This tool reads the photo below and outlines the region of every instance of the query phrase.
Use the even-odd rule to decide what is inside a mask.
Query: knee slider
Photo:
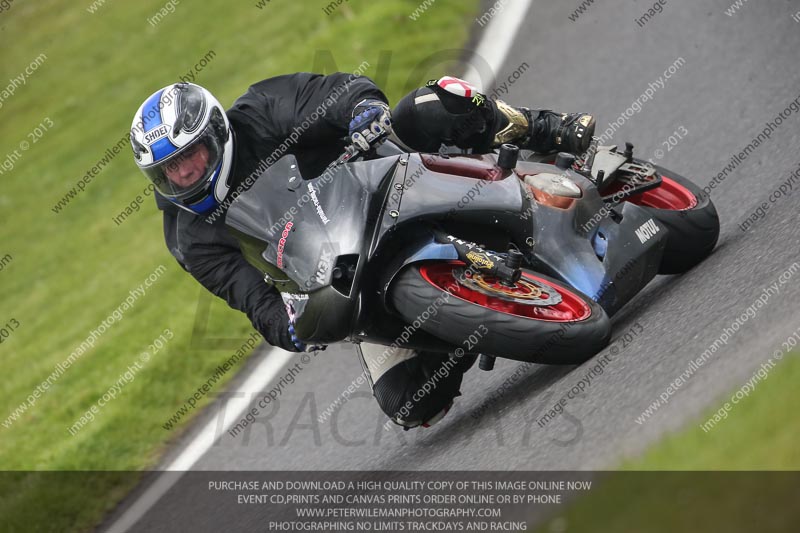
[[[383,374],[374,385],[373,393],[382,411],[395,422],[408,428],[425,424],[445,410],[456,396],[461,395],[459,390],[464,372],[469,366],[463,363],[453,367],[445,375],[441,375],[434,380],[433,376],[447,360],[447,356],[427,353],[399,363]]]
[[[422,152],[436,152],[441,144],[454,145],[460,148],[472,148],[483,152],[490,147],[493,134],[493,126],[496,116],[493,103],[466,82],[453,77],[445,77],[438,80],[431,80],[426,86],[413,91],[400,100],[393,111],[394,130],[402,142],[415,150]]]

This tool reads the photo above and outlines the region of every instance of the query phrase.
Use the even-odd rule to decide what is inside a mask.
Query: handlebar
[[[342,164],[346,163],[358,155],[362,154],[362,152],[353,142],[345,147],[344,152],[335,160],[329,164],[325,170],[327,171],[332,169]]]
[[[380,138],[371,145],[368,150],[362,150],[356,143],[352,142],[344,147],[344,151],[338,158],[327,166],[326,171],[330,170],[340,165],[348,162],[357,157],[362,156],[374,151],[389,139],[388,135]],[[346,136],[344,140],[350,140]]]

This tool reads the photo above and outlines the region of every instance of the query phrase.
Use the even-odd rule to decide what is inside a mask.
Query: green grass
[[[21,326],[0,345],[4,376],[0,383],[0,418],[2,422],[158,264],[168,268],[155,285],[10,428],[0,427],[0,467],[4,470],[63,470],[140,471],[156,464],[166,446],[187,424],[169,433],[160,426],[252,331],[246,318],[215,298],[204,317],[210,296],[174,262],[163,244],[160,215],[150,201],[119,227],[111,220],[147,185],[125,148],[59,215],[50,209],[129,129],[133,114],[147,95],[182,76],[211,49],[216,55],[196,79],[228,106],[249,84],[269,76],[296,71],[353,71],[364,59],[371,64],[366,73],[378,80],[393,103],[413,86],[448,71],[457,52],[442,52],[464,43],[477,1],[440,0],[414,23],[407,17],[419,4],[418,0],[372,2],[353,0],[343,4],[329,17],[321,10],[329,2],[273,0],[261,11],[252,3],[182,2],[154,28],[146,22],[167,2],[107,0],[93,15],[85,11],[90,2],[16,0],[0,17],[0,81],[15,77],[42,52],[47,59],[0,109],[0,163],[46,118],[54,123],[0,179],[0,257],[13,256],[0,272],[0,326],[15,318]],[[8,530],[86,530],[118,502],[136,481],[136,476],[113,472],[88,481],[80,476],[6,475],[0,481],[0,513]],[[166,327],[176,335],[97,416],[96,420],[71,437],[67,428],[87,410]],[[207,326],[207,336],[226,340],[192,339],[194,329]]]
[[[622,465],[623,472],[610,473],[597,481],[591,493],[566,510],[566,515],[553,518],[570,532],[614,533],[643,532],[704,532],[708,531],[776,533],[796,531],[800,520],[797,487],[800,453],[797,439],[800,434],[800,420],[797,416],[797,406],[800,402],[800,358],[795,354],[784,358],[748,396],[730,409],[729,416],[706,433],[701,427],[718,409],[711,409],[685,429],[668,436],[641,457],[630,460]],[[721,407],[739,387],[719,400]],[[539,531],[551,531],[557,523],[551,522]]]

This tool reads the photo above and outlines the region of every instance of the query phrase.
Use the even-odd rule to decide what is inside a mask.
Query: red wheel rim
[[[667,177],[662,175],[662,182],[658,187],[632,196],[627,201],[637,205],[666,210],[670,210],[679,211],[691,209],[697,205],[697,200],[694,194],[686,188],[677,182]]]
[[[425,280],[436,288],[450,293],[457,298],[500,312],[530,319],[557,322],[571,322],[583,320],[591,315],[591,308],[578,296],[570,291],[555,285],[545,279],[526,272],[522,272],[522,279],[512,288],[502,286],[496,277],[480,274],[481,280],[488,286],[497,288],[499,296],[493,296],[474,290],[458,281],[456,271],[465,264],[457,261],[429,263],[420,266],[420,273]],[[548,289],[557,293],[561,297],[561,301],[553,305],[542,306],[522,303],[508,299],[508,297],[517,297],[530,300],[537,296],[531,292],[531,284],[525,280],[532,280],[544,285]],[[545,301],[551,295],[543,294],[539,297]]]

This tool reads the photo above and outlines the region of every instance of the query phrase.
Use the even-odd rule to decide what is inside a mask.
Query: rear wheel
[[[512,286],[505,286],[495,277],[478,273],[470,273],[462,262],[430,262],[411,265],[397,275],[390,293],[391,302],[406,322],[422,329],[470,353],[483,353],[506,358],[545,364],[578,364],[590,358],[607,344],[610,336],[610,322],[604,310],[595,302],[578,291],[544,275],[523,269],[521,279]]]
[[[717,242],[720,229],[719,219],[715,208],[709,197],[696,185],[688,179],[657,165],[656,170],[663,180],[659,187],[634,195],[626,200],[643,208],[669,230],[663,257],[659,270],[659,274],[676,274],[686,272],[704,259],[711,253]]]

